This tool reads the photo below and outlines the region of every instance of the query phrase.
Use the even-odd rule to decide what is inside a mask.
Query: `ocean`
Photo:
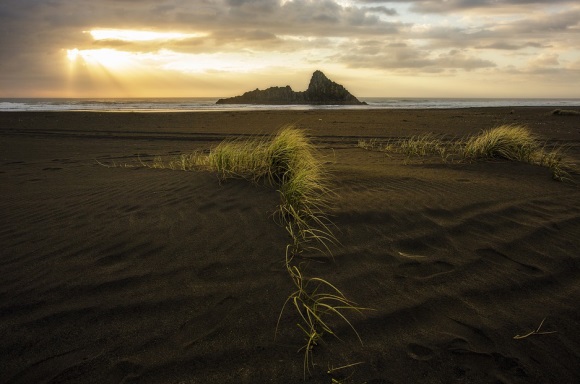
[[[11,111],[90,111],[113,112],[173,112],[206,111],[283,110],[300,110],[335,109],[339,110],[350,109],[443,109],[485,107],[522,107],[545,106],[557,108],[580,107],[580,99],[509,99],[475,98],[373,98],[358,98],[369,104],[365,106],[318,105],[248,105],[216,104],[217,98],[133,98],[89,99],[41,98],[19,99],[0,98],[0,112]]]

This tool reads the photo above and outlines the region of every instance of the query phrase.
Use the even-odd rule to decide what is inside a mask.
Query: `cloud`
[[[474,10],[485,10],[499,12],[503,11],[512,12],[516,11],[521,13],[524,9],[523,7],[536,6],[546,6],[546,0],[505,0],[501,1],[493,0],[404,0],[392,0],[388,1],[376,0],[357,0],[356,2],[360,4],[379,4],[386,3],[393,4],[397,3],[410,5],[410,10],[419,13],[443,13],[460,12]],[[570,0],[554,0],[549,3],[552,5],[565,4],[575,4],[575,2]]]
[[[561,34],[573,34],[577,36],[580,31],[580,8],[553,13],[543,13],[539,15],[535,15],[525,18],[520,18],[512,22],[499,24],[494,29],[498,34],[523,36],[532,36],[541,37],[546,36],[557,37]]]
[[[481,22],[444,24],[434,25],[429,24],[423,25],[416,24],[406,31],[406,37],[411,40],[418,40],[425,41],[432,49],[443,48],[469,48],[481,50],[501,50],[505,51],[527,49],[549,49],[559,45],[567,44],[567,49],[574,49],[580,41],[580,8],[553,13],[545,12],[523,16],[519,15],[506,19],[502,18],[490,21],[490,18],[481,16]]]
[[[548,46],[545,46],[539,43],[529,42],[516,44],[508,42],[502,41],[496,41],[494,42],[475,46],[476,49],[484,49],[501,50],[512,51],[524,49],[532,47],[533,48],[548,48]]]
[[[516,74],[530,74],[572,66],[580,56],[580,7],[577,2],[558,0],[549,2],[537,0],[396,0],[388,1],[366,0],[179,0],[74,0],[1,0],[0,5],[0,90],[26,85],[56,91],[68,80],[66,50],[76,48],[80,50],[114,49],[151,59],[161,51],[187,55],[190,60],[203,59],[212,64],[221,57],[243,57],[244,65],[250,66],[250,61],[255,60],[256,68],[264,68],[266,62],[281,66],[285,62],[295,70],[313,67],[368,68],[390,74],[413,74],[474,72],[505,71],[511,66]],[[114,38],[95,40],[86,32],[97,28],[126,29],[203,34],[195,37],[149,41],[128,41]],[[185,67],[174,63],[161,68]],[[283,69],[275,69],[283,76]]]
[[[394,16],[398,15],[398,13],[396,9],[392,8],[388,8],[384,6],[375,6],[371,7],[367,7],[363,10],[368,13],[375,13],[390,16]]]
[[[550,67],[558,67],[560,64],[559,59],[559,55],[554,53],[543,53],[538,56],[532,59],[528,62],[529,67],[533,69],[543,68]]]
[[[161,4],[157,1],[143,0],[137,2],[129,0],[120,1],[106,0],[97,2],[84,0],[71,1],[57,0],[42,2],[31,0],[4,0],[0,5],[0,53],[3,60],[11,57],[26,60],[25,50],[40,55],[60,49],[77,46],[87,48],[94,44],[88,36],[81,32],[94,28],[129,28],[159,30],[178,30],[184,32],[207,32],[214,44],[234,46],[236,41],[248,43],[247,48],[260,49],[260,42],[266,43],[273,40],[276,35],[298,35],[314,37],[347,36],[354,34],[393,34],[398,32],[398,24],[382,21],[375,13],[390,11],[380,6],[373,10],[342,6],[335,1],[327,0],[297,0],[284,2],[268,0],[200,0],[196,1],[168,0]],[[111,40],[107,42],[98,42],[100,46],[121,47],[121,42]],[[151,43],[150,50],[157,49],[157,45]],[[146,49],[147,44],[140,44],[139,48]]]
[[[483,59],[461,50],[452,50],[435,53],[428,50],[407,45],[403,43],[393,43],[382,45],[375,41],[361,41],[345,53],[333,58],[350,67],[355,68],[389,69],[401,73],[437,73],[452,72],[458,70],[469,71],[477,69],[496,67],[495,63],[489,60]]]

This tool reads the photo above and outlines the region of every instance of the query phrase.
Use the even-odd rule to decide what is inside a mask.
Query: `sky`
[[[24,0],[0,0],[0,97],[230,97],[254,89],[289,85],[296,91],[306,90],[312,72],[318,69],[359,97],[469,97],[520,98],[580,98],[580,2],[555,0],[393,0]]]

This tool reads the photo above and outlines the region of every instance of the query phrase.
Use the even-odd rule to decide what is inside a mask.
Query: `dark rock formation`
[[[243,95],[224,99],[219,99],[216,104],[259,104],[282,105],[302,104],[321,105],[366,105],[366,102],[361,102],[341,85],[329,80],[322,72],[317,70],[313,74],[307,90],[302,92],[294,92],[290,86],[282,87],[272,87],[262,90],[258,89],[244,93]]]

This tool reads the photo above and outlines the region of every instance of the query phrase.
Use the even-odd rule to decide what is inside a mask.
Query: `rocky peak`
[[[310,81],[309,86],[305,93],[308,99],[314,101],[321,99],[338,102],[360,104],[360,102],[341,85],[334,82],[327,78],[321,70],[316,70],[313,74]]]
[[[313,74],[310,81],[307,91],[308,92],[315,92],[318,90],[324,89],[325,88],[332,84],[337,84],[333,82],[325,76],[323,72],[319,70],[316,70]]]
[[[253,91],[247,92],[240,96],[218,100],[217,104],[291,104],[346,105],[356,105],[367,104],[360,101],[346,90],[343,86],[332,81],[325,76],[323,72],[316,70],[312,76],[307,90],[303,92],[294,92],[289,86],[283,87],[273,87],[263,90],[257,89]]]

